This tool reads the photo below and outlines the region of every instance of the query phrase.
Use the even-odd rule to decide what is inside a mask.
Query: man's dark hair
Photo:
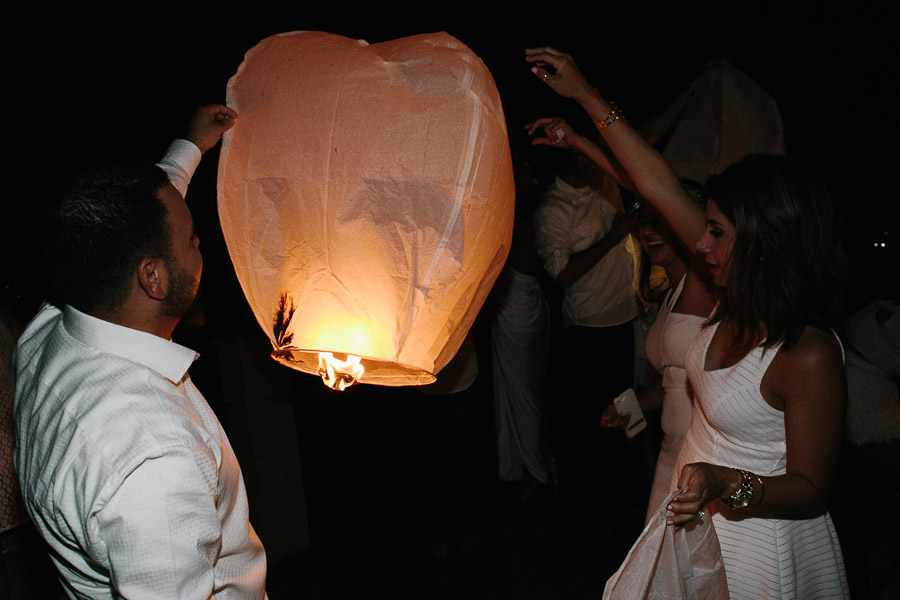
[[[96,316],[105,315],[121,307],[127,299],[139,261],[147,257],[170,259],[171,244],[166,207],[156,195],[167,182],[166,174],[156,165],[143,164],[134,166],[101,168],[81,176],[63,188],[57,199],[44,213],[41,230],[42,246],[49,283],[57,301],[69,304],[81,311]]]

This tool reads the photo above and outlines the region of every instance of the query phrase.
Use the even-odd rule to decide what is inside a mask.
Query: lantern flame
[[[347,354],[345,360],[336,359],[332,352],[318,352],[318,372],[326,386],[339,391],[342,391],[358,382],[365,370],[360,362],[361,357]]]

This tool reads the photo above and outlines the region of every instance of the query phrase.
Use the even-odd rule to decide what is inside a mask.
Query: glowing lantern
[[[514,186],[505,121],[495,83],[481,60],[455,38],[443,33],[416,36],[375,44],[320,32],[296,32],[269,37],[250,50],[228,85],[226,101],[241,116],[223,140],[218,177],[218,203],[223,232],[240,283],[259,324],[271,338],[274,359],[303,372],[320,374],[338,388],[358,382],[388,385],[428,384],[459,348],[506,259],[512,233]]]

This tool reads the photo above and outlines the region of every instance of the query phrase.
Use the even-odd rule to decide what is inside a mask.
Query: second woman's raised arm
[[[623,118],[620,110],[601,96],[598,90],[589,84],[570,56],[552,48],[545,47],[526,50],[526,61],[532,64],[532,72],[560,95],[574,100],[582,106],[596,125],[610,150],[633,183],[636,192],[653,205],[685,245],[692,250],[706,228],[704,212],[683,189],[673,169],[658,151],[651,145]]]

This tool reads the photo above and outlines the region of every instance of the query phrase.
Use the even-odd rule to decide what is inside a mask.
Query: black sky
[[[523,59],[524,47],[551,44],[572,54],[592,82],[624,108],[631,119],[638,122],[658,109],[710,59],[724,57],[751,76],[775,97],[783,116],[788,151],[814,164],[825,178],[847,223],[864,228],[882,229],[896,211],[883,212],[896,203],[894,175],[900,154],[893,139],[898,120],[894,89],[898,74],[897,20],[887,3],[853,9],[769,10],[759,3],[704,10],[681,7],[663,12],[649,4],[633,3],[626,9],[604,4],[545,4],[540,10],[516,9],[504,16],[470,12],[461,4],[422,5],[417,15],[389,5],[361,12],[348,6],[273,8],[255,2],[255,11],[205,7],[170,11],[163,5],[130,4],[123,8],[62,7],[9,8],[3,34],[9,84],[4,99],[4,120],[12,158],[4,159],[3,281],[19,280],[31,261],[29,218],[62,175],[87,162],[112,157],[158,158],[198,104],[224,101],[225,86],[247,50],[268,35],[295,30],[320,30],[375,42],[420,33],[445,30],[470,46],[485,62],[498,84],[512,136],[530,119],[571,109],[570,102],[557,98],[531,76]],[[202,192],[214,199],[215,153],[201,167]]]

